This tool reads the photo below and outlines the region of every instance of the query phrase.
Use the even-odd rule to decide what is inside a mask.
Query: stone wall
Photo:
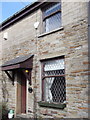
[[[88,30],[87,15],[87,3],[83,2],[71,2],[73,3],[67,2],[63,2],[62,5],[62,25],[63,29],[54,32],[46,35],[42,34],[41,33],[41,21],[42,16],[41,10],[38,10],[21,20],[6,29],[0,33],[0,37],[2,38],[2,60],[3,62],[17,57],[18,56],[29,54],[34,54],[33,66],[32,75],[32,85],[34,92],[32,93],[28,93],[28,103],[27,114],[32,117],[35,115],[40,118],[56,118],[54,117],[61,118],[87,118],[88,116],[88,38],[87,34]],[[61,56],[64,55],[65,57],[65,69],[66,77],[65,75],[66,81],[66,94],[67,106],[64,110],[60,110],[48,108],[39,107],[37,102],[41,101],[41,92],[42,94],[41,85],[42,82],[41,77],[41,64],[40,60],[60,56]],[[7,88],[9,96],[8,99],[8,104],[10,108],[16,108],[15,103],[16,105],[16,96],[15,94],[17,81],[16,81],[14,86],[12,85],[10,80],[6,77]],[[34,28],[34,24],[36,21],[40,21],[39,27],[36,31]],[[3,34],[8,31],[8,39],[6,40],[3,39]]]

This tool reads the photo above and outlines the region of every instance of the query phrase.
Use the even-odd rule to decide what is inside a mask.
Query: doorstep
[[[19,114],[18,115],[17,113],[16,118],[28,118],[28,115],[23,113]]]

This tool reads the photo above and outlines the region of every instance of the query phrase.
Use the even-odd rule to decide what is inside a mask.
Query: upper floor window
[[[55,2],[51,4],[50,2],[50,5],[46,5],[48,6],[44,8],[43,11],[43,32],[49,32],[53,30],[61,27],[61,4],[56,2]]]

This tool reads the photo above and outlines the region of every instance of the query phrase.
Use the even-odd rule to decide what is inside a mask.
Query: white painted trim
[[[26,114],[28,114],[28,88],[29,82],[27,78],[26,80],[26,84],[27,88],[26,93]]]
[[[15,82],[15,116],[16,118],[17,106],[17,75],[16,73]]]
[[[39,70],[40,74],[40,101],[42,101],[42,76],[41,78],[42,74],[42,65],[40,64],[42,64],[39,60],[39,62],[40,70],[39,68],[40,72]]]
[[[61,28],[58,28],[49,32],[41,33],[43,34],[38,35],[38,38],[51,34],[55,32],[60,31],[64,29],[64,27],[59,27]]]

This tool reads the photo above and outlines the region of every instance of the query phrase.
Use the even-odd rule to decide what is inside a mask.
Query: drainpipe
[[[90,2],[89,0],[88,7],[88,58],[89,64],[90,62]],[[90,111],[90,75],[88,73],[88,118],[90,118],[90,113],[89,115]],[[88,66],[88,71],[90,71],[90,64]]]
[[[34,55],[35,59],[35,75],[34,86],[33,90],[35,91],[33,91],[34,97],[34,103],[33,110],[34,116],[34,120],[37,120],[37,96],[36,98],[37,86],[36,88],[37,84],[37,58],[38,54],[37,56],[38,52],[38,42],[37,44],[38,40],[38,30],[39,22],[37,20],[37,16],[38,12],[37,14],[38,10],[36,13],[36,22],[34,23],[35,33],[35,42],[36,46],[35,44],[36,49],[35,50],[36,54]]]

